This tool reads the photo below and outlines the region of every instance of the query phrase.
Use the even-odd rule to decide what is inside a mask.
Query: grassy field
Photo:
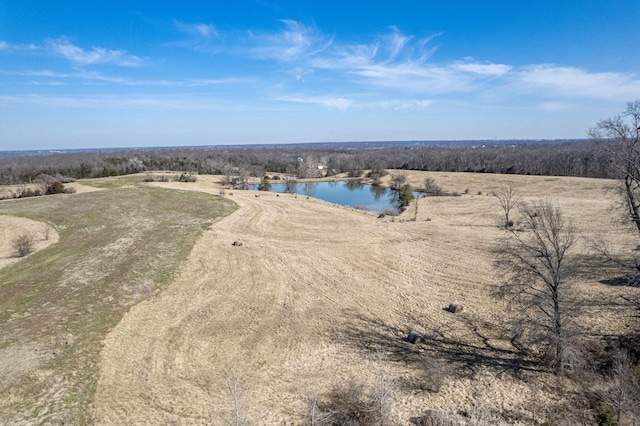
[[[107,190],[0,202],[0,214],[23,217],[49,224],[59,232],[59,242],[0,271],[0,322],[2,329],[0,344],[0,423],[42,422],[92,424],[92,403],[96,387],[99,358],[103,339],[131,306],[156,294],[174,279],[177,270],[200,235],[218,219],[234,210],[234,204],[204,193],[160,189],[139,185],[131,186],[132,178],[91,181],[91,183]]]
[[[516,307],[494,297],[493,289],[503,278],[490,252],[506,233],[500,226],[504,215],[492,194],[504,182],[513,182],[524,202],[550,200],[576,225],[580,240],[570,258],[580,266],[575,276],[583,303],[578,322],[586,336],[601,339],[624,335],[635,327],[633,309],[620,297],[637,295],[635,288],[610,285],[619,272],[595,261],[589,247],[592,240],[606,239],[617,254],[630,256],[638,238],[613,207],[616,197],[607,190],[612,181],[556,177],[405,172],[415,188],[429,175],[446,191],[460,196],[420,198],[401,216],[394,219],[289,194],[228,191],[224,202],[218,198],[220,176],[199,176],[197,183],[142,183],[143,175],[91,181],[100,191],[0,203],[0,212],[50,223],[58,230],[60,241],[0,271],[0,322],[3,332],[0,342],[0,413],[5,423],[69,422],[75,424],[227,424],[234,421],[234,401],[247,424],[302,424],[311,398],[326,404],[334,388],[354,380],[387,389],[393,422],[407,425],[430,409],[472,417],[480,423],[538,424],[561,418],[570,407],[573,389],[511,344],[508,325]],[[423,367],[425,356],[436,359],[451,372],[436,393]],[[411,329],[424,335],[426,342],[415,346],[402,340]],[[456,316],[444,310],[454,299],[466,308]]]

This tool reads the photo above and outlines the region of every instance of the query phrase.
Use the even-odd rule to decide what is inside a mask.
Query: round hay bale
[[[231,244],[234,246],[242,246],[243,244],[243,242],[238,240],[235,241]]]
[[[416,332],[414,331],[410,331],[408,335],[404,340],[410,343],[413,344],[420,343],[418,342],[422,341],[422,336]]]
[[[458,302],[451,302],[447,310],[452,313],[459,313],[463,311],[463,305]]]

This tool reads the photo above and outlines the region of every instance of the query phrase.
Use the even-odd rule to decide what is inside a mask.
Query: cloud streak
[[[280,20],[283,27],[280,31],[274,33],[270,33],[250,31],[247,32],[248,37],[246,41],[247,46],[246,51],[252,57],[256,59],[267,60],[274,60],[282,62],[289,62],[302,59],[305,60],[324,51],[332,44],[332,40],[326,37],[319,32],[315,26],[307,26],[292,20]],[[240,52],[244,51],[241,47]]]
[[[251,80],[236,78],[202,79],[168,80],[146,80],[136,79],[114,76],[108,76],[96,71],[89,71],[81,70],[68,73],[61,73],[45,69],[32,71],[14,72],[0,71],[0,75],[7,75],[48,78],[67,80],[80,80],[84,84],[98,84],[111,83],[124,86],[147,86],[170,87],[197,87],[226,85],[247,84]]]
[[[152,62],[124,50],[99,47],[83,48],[65,38],[49,39],[42,45],[14,44],[0,40],[0,54],[4,56],[23,50],[33,50],[36,56],[46,54],[65,59],[73,64],[67,71],[0,71],[1,74],[33,78],[25,84],[56,85],[61,81],[83,85],[191,88],[248,83],[263,90],[258,96],[287,102],[304,103],[344,111],[350,109],[375,107],[399,111],[428,108],[439,96],[510,100],[523,97],[546,110],[558,110],[586,99],[614,101],[622,99],[640,98],[640,78],[634,73],[594,72],[574,67],[551,64],[534,64],[518,66],[467,57],[443,62],[436,60],[438,33],[421,37],[403,32],[394,26],[365,42],[345,42],[325,34],[315,26],[292,20],[280,20],[273,31],[239,30],[223,30],[210,23],[185,23],[173,21],[179,31],[190,36],[190,41],[173,44],[215,57],[225,55],[231,58],[239,58],[242,68],[218,66],[218,59],[211,72],[203,66],[197,74],[185,69],[183,78],[164,78],[144,79],[132,71],[118,70],[119,75],[111,75],[98,65],[114,65],[125,69],[162,64],[163,60]],[[247,78],[235,78],[240,69]]]
[[[135,55],[130,55],[124,50],[113,50],[100,47],[94,47],[90,50],[86,50],[73,44],[63,37],[58,39],[49,39],[47,42],[47,47],[54,54],[77,64],[84,65],[111,64],[124,67],[137,67],[145,65],[145,61],[141,58]]]
[[[187,34],[195,37],[199,37],[207,39],[214,36],[218,36],[218,32],[215,26],[210,24],[199,23],[195,24],[187,24],[177,21],[175,23],[179,30]]]
[[[611,100],[636,98],[640,97],[640,80],[637,75],[631,74],[608,72],[590,73],[579,68],[544,64],[545,65],[532,65],[516,72],[516,78],[518,82],[528,88],[545,91],[548,95],[566,98],[587,98]]]
[[[278,98],[279,101],[299,103],[310,104],[316,104],[331,109],[335,109],[344,111],[348,109],[354,105],[353,101],[350,100],[343,97],[313,97],[315,96],[309,97],[302,96],[298,97],[286,97]]]
[[[304,71],[305,79],[317,72],[331,73],[328,77],[340,81],[350,80],[363,85],[405,91],[409,93],[439,94],[484,92],[488,90],[508,96],[514,93],[538,95],[542,93],[549,97],[602,99],[609,100],[640,97],[640,80],[637,75],[612,72],[595,73],[573,67],[544,64],[536,64],[525,66],[515,66],[487,61],[480,62],[467,58],[447,63],[439,63],[431,59],[437,50],[433,42],[441,33],[420,38],[402,33],[397,27],[391,26],[388,33],[379,36],[367,44],[338,43],[334,38],[325,37],[315,26],[306,26],[296,21],[281,21],[284,27],[281,31],[270,34],[258,34],[251,32],[249,39],[239,43],[247,47],[234,50],[238,54],[245,54],[255,59],[273,61],[295,67],[294,75],[301,80],[299,69]]]

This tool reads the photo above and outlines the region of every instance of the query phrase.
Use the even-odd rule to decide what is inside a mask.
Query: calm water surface
[[[363,184],[357,181],[343,181],[339,182],[322,182],[296,183],[293,193],[314,197],[331,203],[360,208],[365,208],[370,211],[383,212],[385,208],[396,208],[394,200],[394,191],[387,188],[367,184]],[[271,189],[272,192],[285,192],[286,188],[286,184],[272,184]],[[257,185],[253,185],[250,189],[257,189]]]

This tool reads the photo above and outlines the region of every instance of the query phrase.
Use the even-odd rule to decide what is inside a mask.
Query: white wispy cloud
[[[637,75],[628,73],[602,72],[592,73],[579,68],[544,64],[526,67],[517,73],[518,81],[530,88],[546,90],[548,95],[573,98],[578,97],[601,99],[634,99],[640,97],[640,80]]]
[[[241,103],[230,103],[225,101],[196,96],[184,95],[73,95],[60,96],[25,94],[17,95],[0,95],[0,107],[8,107],[16,105],[42,106],[46,107],[79,109],[114,110],[125,108],[137,109],[141,107],[147,108],[170,109],[190,111],[223,111],[236,110],[241,111],[249,108]]]
[[[224,85],[229,85],[246,84],[252,80],[236,78],[202,79],[167,80],[165,79],[145,80],[129,78],[117,76],[110,76],[96,71],[78,70],[71,72],[56,72],[46,69],[43,70],[31,70],[16,72],[0,71],[0,75],[8,75],[46,78],[64,80],[78,80],[84,85],[110,83],[125,86],[147,86],[170,87],[198,87]],[[40,81],[36,84],[50,84],[52,83]]]
[[[290,97],[281,97],[276,100],[287,102],[301,103],[310,104],[317,104],[331,109],[346,110],[350,108],[354,103],[350,100],[342,97],[338,97],[306,96],[294,96]]]
[[[60,56],[77,64],[84,65],[107,64],[112,64],[125,67],[136,67],[144,65],[145,61],[141,58],[135,55],[128,54],[126,50],[122,50],[118,49],[114,50],[100,47],[92,47],[91,50],[86,50],[73,44],[65,38],[60,38],[56,39],[48,39],[47,46],[55,55]]]
[[[313,26],[306,26],[297,21],[291,20],[283,20],[279,22],[284,26],[281,30],[274,33],[248,31],[247,50],[252,57],[259,59],[278,60],[276,61],[286,62],[315,55],[327,49],[331,45],[332,39],[326,37]]]
[[[0,50],[18,50],[16,51],[25,50],[35,50],[39,48],[37,45],[30,43],[24,44],[20,44],[10,43],[6,41],[0,40]]]
[[[384,109],[389,109],[399,111],[422,110],[429,107],[434,104],[432,100],[392,100],[388,101],[377,102],[373,105],[381,107]]]
[[[503,64],[484,63],[468,62],[456,62],[450,66],[454,70],[460,71],[468,73],[491,77],[499,77],[505,75],[514,68],[510,66]]]
[[[399,28],[391,26],[388,33],[374,38],[370,43],[353,44],[340,42],[325,36],[315,27],[308,27],[297,21],[283,21],[286,27],[282,32],[255,38],[260,42],[253,48],[254,58],[278,61],[306,71],[294,73],[297,79],[320,71],[331,72],[330,78],[384,88],[429,94],[462,93],[501,93],[508,97],[514,93],[539,95],[542,89],[547,97],[610,99],[640,98],[640,79],[635,74],[610,72],[591,72],[574,67],[539,64],[520,66],[464,58],[446,63],[438,62],[431,59],[437,50],[433,43],[440,33],[421,38],[402,33]]]
[[[188,24],[177,21],[175,23],[179,30],[189,35],[197,37],[207,38],[207,39],[218,35],[218,32],[215,26],[211,24],[200,23]]]

